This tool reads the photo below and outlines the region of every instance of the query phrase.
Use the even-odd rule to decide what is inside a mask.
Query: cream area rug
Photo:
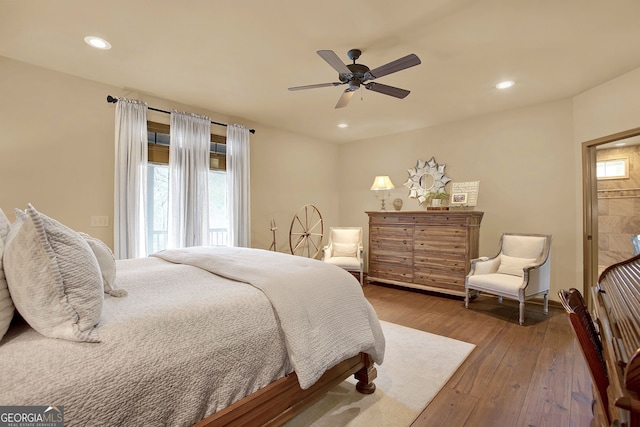
[[[387,322],[381,322],[386,340],[385,361],[377,367],[376,390],[372,395],[359,394],[355,389],[356,380],[351,377],[337,386],[315,404],[285,424],[288,427],[299,427],[386,426],[407,427],[436,395],[472,351],[475,345]]]

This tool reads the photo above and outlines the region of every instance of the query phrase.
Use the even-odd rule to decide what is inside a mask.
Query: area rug
[[[355,389],[356,380],[351,378],[342,382],[315,404],[286,423],[286,427],[295,427],[386,426],[408,426],[436,395],[472,351],[475,345],[387,322],[381,322],[386,341],[385,361],[377,367],[376,392],[370,395],[359,394]]]

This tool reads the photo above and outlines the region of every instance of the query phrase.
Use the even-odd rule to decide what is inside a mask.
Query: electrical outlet
[[[91,216],[90,222],[90,226],[95,227],[108,227],[109,225],[109,216]]]

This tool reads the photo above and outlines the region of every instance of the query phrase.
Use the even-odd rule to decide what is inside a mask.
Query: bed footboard
[[[368,354],[361,353],[356,356],[339,363],[328,371],[312,386],[304,391],[300,388],[296,374],[292,373],[276,381],[222,410],[196,423],[194,427],[214,427],[232,425],[279,426],[317,401],[330,390],[352,374],[358,381],[356,388],[360,393],[369,394],[375,392],[375,385],[372,381],[376,378],[377,372],[372,360]]]

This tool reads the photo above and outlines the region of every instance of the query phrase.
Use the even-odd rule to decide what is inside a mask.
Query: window
[[[148,149],[147,204],[147,249],[150,254],[166,248],[168,236],[168,206],[169,196],[168,192],[169,160],[169,125],[148,122]],[[226,137],[212,134],[210,150],[209,193],[209,241],[211,245],[226,246],[228,241],[228,220],[226,190]]]
[[[628,161],[628,157],[623,157],[619,158],[615,158],[597,161],[596,166],[596,173],[597,179],[601,180],[606,179],[616,179],[629,178]]]

